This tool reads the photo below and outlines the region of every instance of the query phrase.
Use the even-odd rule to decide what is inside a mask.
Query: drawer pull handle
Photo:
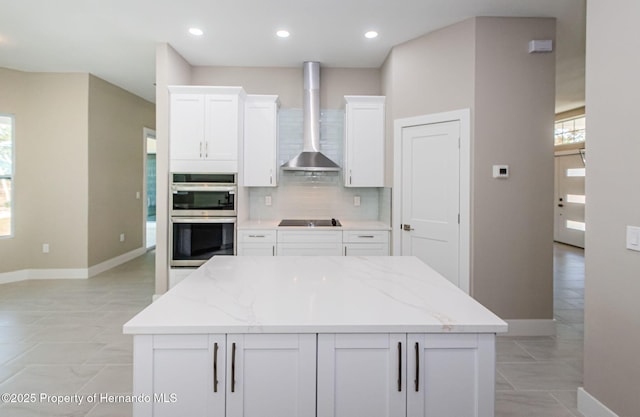
[[[214,343],[214,348],[213,375],[213,382],[214,392],[217,393],[218,391],[218,381],[217,374],[218,366],[217,362],[218,352],[218,343]]]
[[[402,343],[398,341],[398,382],[397,380],[398,388],[398,392],[402,392]]]
[[[415,392],[419,392],[419,362],[420,358],[419,349],[419,345],[416,341],[415,346],[415,356],[416,360],[415,379]]]
[[[251,238],[264,238],[267,236],[265,235],[254,235],[252,234],[248,236]]]
[[[232,343],[232,354],[231,375],[231,392],[234,393],[235,391],[235,367],[236,347],[236,343]]]
[[[376,236],[372,235],[358,235],[358,238],[373,238]]]

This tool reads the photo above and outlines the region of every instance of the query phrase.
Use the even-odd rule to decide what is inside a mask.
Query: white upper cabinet
[[[277,183],[277,174],[278,170],[277,163],[277,116],[279,104],[277,95],[248,95],[245,102],[244,125],[244,150],[243,185],[254,187],[275,187]]]
[[[170,152],[170,171],[175,172],[238,172],[238,154],[243,130],[244,92],[241,87],[209,87],[187,86],[171,86],[170,91],[170,123],[169,130]]]
[[[345,124],[344,169],[345,187],[384,187],[385,141],[385,96],[345,96],[346,106]]]

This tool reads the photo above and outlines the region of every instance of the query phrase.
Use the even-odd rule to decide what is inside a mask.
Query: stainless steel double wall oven
[[[220,255],[236,255],[236,197],[237,187],[236,174],[195,173],[172,173],[170,197],[171,218],[170,227],[171,257],[170,263],[172,267],[196,267],[204,263],[213,256]]]

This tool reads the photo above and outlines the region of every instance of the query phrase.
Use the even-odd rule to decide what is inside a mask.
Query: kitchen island
[[[507,324],[415,257],[246,257],[215,257],[124,325],[124,333],[134,335],[134,394],[141,399],[134,404],[134,416],[275,416],[279,417],[378,416],[493,416],[495,381],[495,335],[507,329]]]

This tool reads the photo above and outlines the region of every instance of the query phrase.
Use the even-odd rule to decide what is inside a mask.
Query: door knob
[[[562,204],[558,204],[558,207],[564,207],[564,205]]]
[[[404,224],[403,226],[403,230],[406,231],[413,231],[414,229],[410,227],[412,226],[408,224]]]

